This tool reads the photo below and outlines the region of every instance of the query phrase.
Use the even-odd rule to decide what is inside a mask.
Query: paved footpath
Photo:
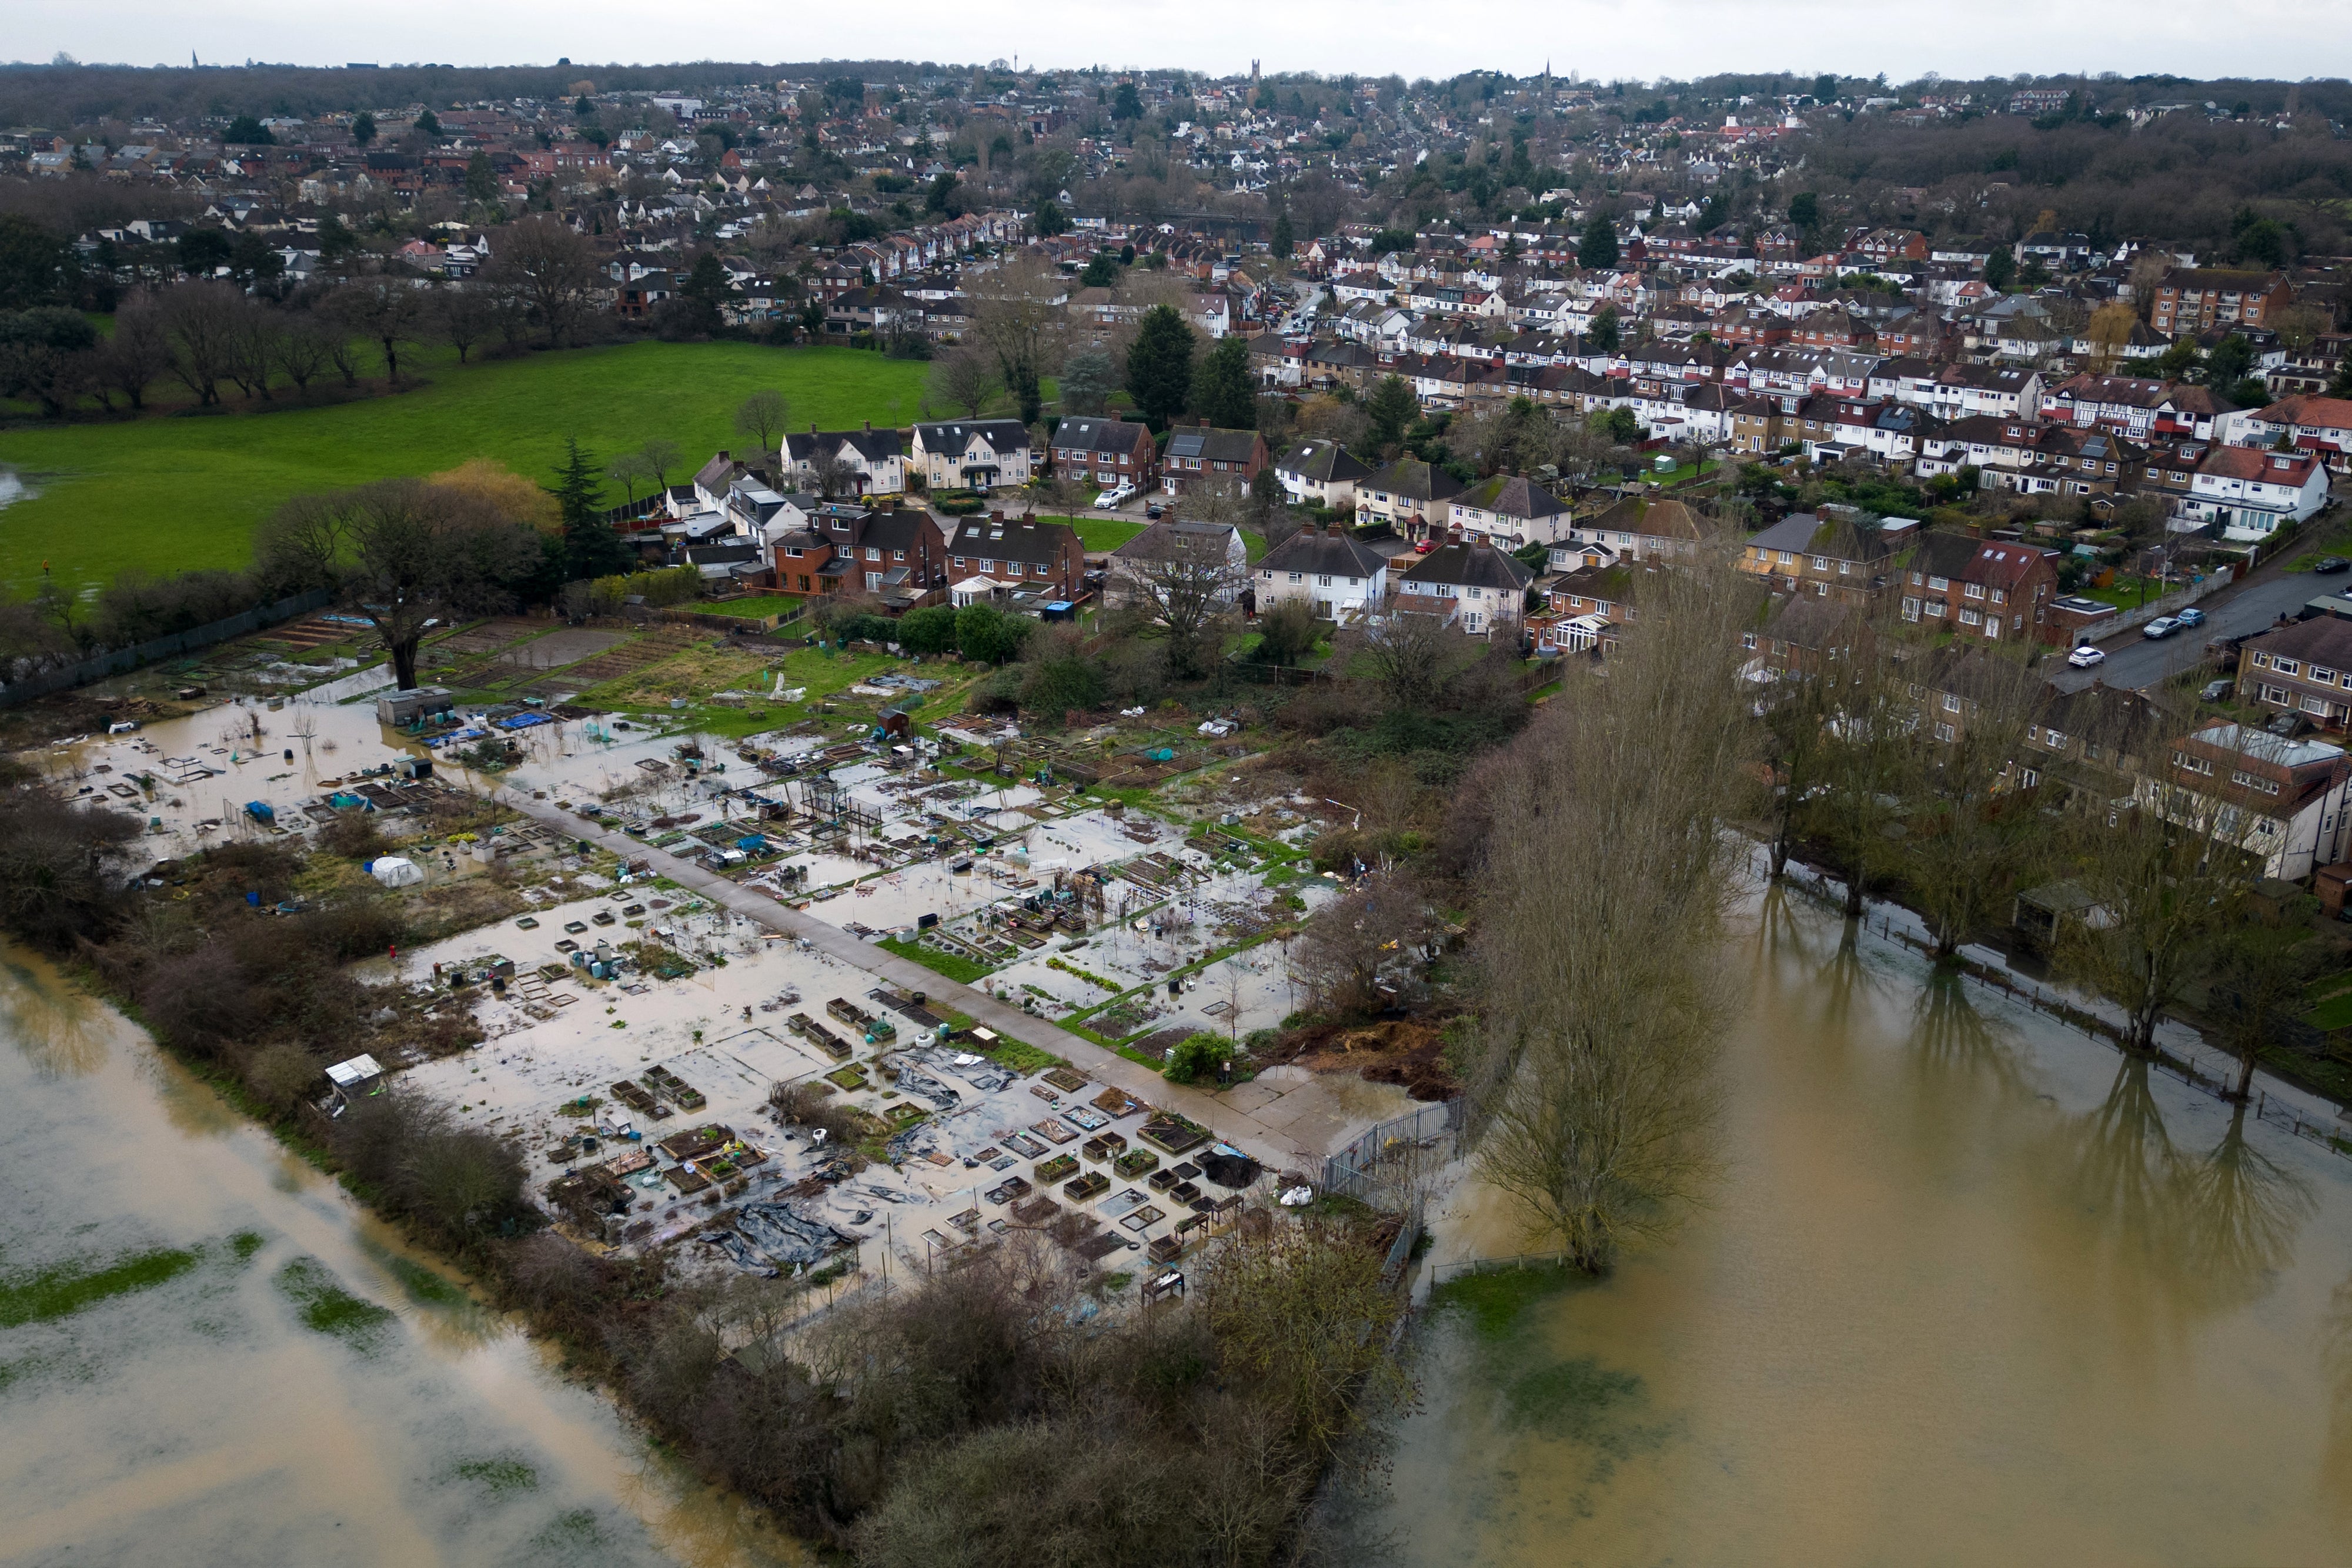
[[[996,1032],[1061,1057],[1094,1079],[1118,1088],[1138,1101],[1181,1114],[1276,1170],[1297,1169],[1318,1176],[1323,1155],[1351,1129],[1333,1114],[1311,1113],[1280,1124],[1201,1088],[1172,1083],[1153,1071],[1033,1015],[709,871],[514,789],[492,788],[490,798],[535,820],[570,840],[599,844],[626,861],[644,860],[654,873],[783,935],[806,940],[838,960],[909,990],[925,991],[928,1002],[962,1013]],[[1252,1084],[1232,1092],[1246,1095]]]

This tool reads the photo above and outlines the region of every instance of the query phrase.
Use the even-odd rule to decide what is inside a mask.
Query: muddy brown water
[[[562,1377],[544,1349],[474,1303],[446,1264],[415,1253],[331,1183],[162,1054],[142,1031],[35,959],[0,948],[0,1143],[10,1154],[6,1202],[0,1205],[0,1562],[35,1563],[475,1564],[590,1563],[730,1568],[799,1560],[736,1502],[710,1492],[655,1454],[604,1398]],[[126,1268],[139,1288],[108,1291],[126,1277],[100,1273],[77,1311],[30,1310],[26,1285],[46,1270],[72,1279]]]
[[[1394,1485],[1370,1520],[1406,1563],[1584,1564],[2312,1564],[2352,1563],[2352,1165],[1972,987],[1935,984],[1911,955],[1844,940],[1833,917],[1776,899],[1735,953],[1750,978],[1725,1068],[1731,1092],[1713,1203],[1667,1244],[1633,1256],[1607,1281],[1543,1296],[1483,1333],[1459,1311],[1429,1319],[1421,1371],[1423,1407],[1398,1425]],[[1517,1245],[1507,1204],[1475,1186],[1455,1196],[1435,1258],[1508,1253]]]

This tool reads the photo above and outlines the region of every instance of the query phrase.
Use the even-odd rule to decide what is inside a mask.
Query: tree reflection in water
[[[2296,1237],[2316,1207],[2308,1179],[2263,1153],[2247,1136],[2245,1106],[2237,1106],[2219,1143],[2201,1155],[2174,1145],[2153,1090],[2149,1059],[2126,1055],[2099,1109],[2073,1126],[2072,1176],[2106,1252],[2116,1288],[2199,1317],[2245,1305],[2268,1292],[2276,1271],[2291,1260]]]

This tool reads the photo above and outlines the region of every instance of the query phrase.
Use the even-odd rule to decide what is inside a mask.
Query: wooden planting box
[[[1070,1176],[1078,1170],[1078,1161],[1076,1156],[1064,1153],[1038,1164],[1034,1168],[1034,1175],[1038,1184],[1049,1186]]]
[[[1114,1168],[1124,1177],[1130,1179],[1145,1176],[1159,1166],[1159,1155],[1150,1149],[1133,1149],[1118,1156],[1113,1163]]]
[[[1063,1190],[1072,1202],[1088,1202],[1108,1189],[1111,1184],[1100,1172],[1090,1172],[1065,1184]]]

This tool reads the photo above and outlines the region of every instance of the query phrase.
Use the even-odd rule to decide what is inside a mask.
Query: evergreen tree
[[[1120,270],[1117,258],[1108,250],[1097,251],[1079,275],[1078,281],[1083,287],[1113,287],[1118,283]]]
[[[1250,373],[1247,341],[1235,334],[1219,340],[1203,360],[1195,384],[1195,403],[1214,427],[1225,429],[1255,429],[1256,425],[1256,397]]]
[[[1593,318],[1584,339],[1588,347],[1600,352],[1615,352],[1622,340],[1620,314],[1613,306],[1604,306]]]
[[[1619,246],[1611,221],[1604,215],[1596,214],[1589,222],[1580,238],[1578,255],[1579,266],[1588,269],[1608,269],[1615,267],[1619,259]]]
[[[364,147],[373,141],[377,133],[376,120],[371,112],[362,111],[355,117],[352,128],[352,135],[355,145]]]
[[[2347,352],[2339,361],[2328,389],[2328,395],[2336,398],[2352,399],[2352,352]]]
[[[2013,254],[2007,246],[1996,245],[1989,257],[1984,269],[1984,278],[1989,286],[1997,290],[2005,290],[2015,276],[2015,259]]]
[[[579,446],[576,437],[567,438],[567,457],[558,470],[557,483],[550,487],[558,503],[567,580],[574,580],[614,574],[629,565],[627,549],[614,528],[602,517],[602,497],[598,465]]]
[[[1287,259],[1292,256],[1295,246],[1295,236],[1290,215],[1286,210],[1277,215],[1273,231],[1271,244],[1272,254],[1277,258]]]
[[[1384,455],[1402,444],[1405,429],[1420,414],[1419,402],[1411,387],[1399,377],[1391,374],[1379,382],[1364,404],[1369,424],[1368,437],[1372,446]]]
[[[486,205],[498,200],[499,188],[495,172],[488,152],[478,151],[469,157],[465,175],[465,189],[467,201]]]
[[[1195,333],[1173,306],[1162,304],[1146,311],[1128,356],[1127,389],[1153,430],[1166,430],[1169,420],[1183,409],[1192,392],[1192,359]]]
[[[429,108],[421,112],[414,123],[416,130],[425,134],[432,136],[441,135],[442,128],[435,113]]]
[[[724,325],[723,305],[730,292],[727,274],[715,251],[706,251],[698,258],[679,293],[688,309],[693,329],[706,335],[717,333]]]

